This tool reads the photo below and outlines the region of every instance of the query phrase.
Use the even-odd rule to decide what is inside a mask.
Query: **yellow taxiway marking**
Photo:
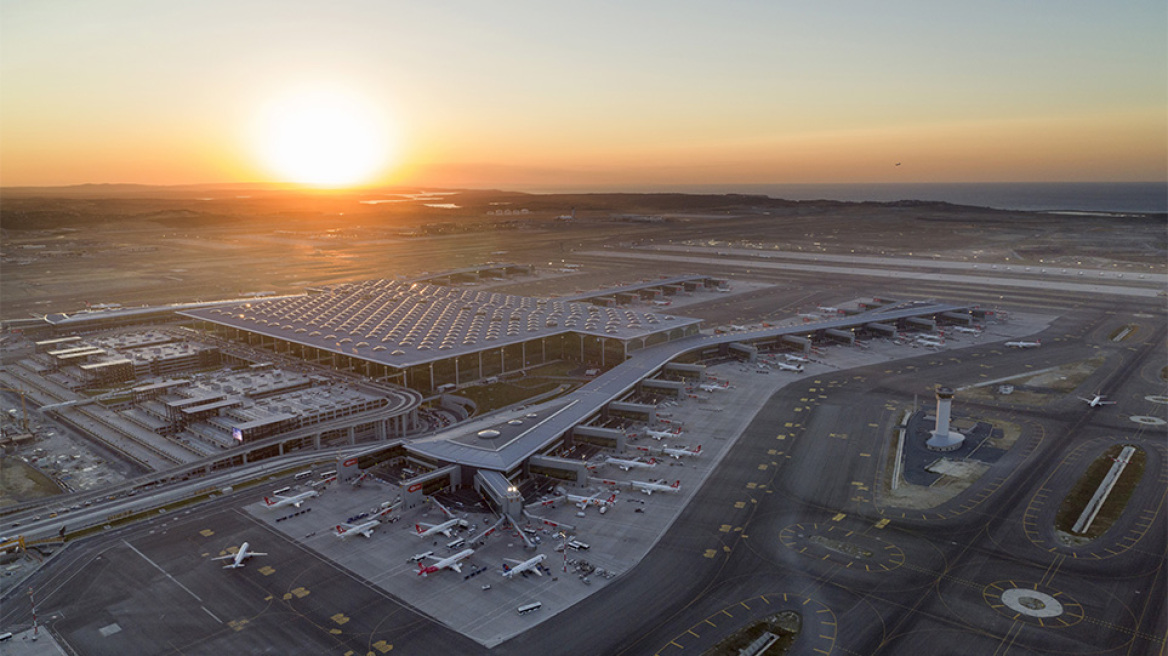
[[[268,576],[272,574],[276,571],[273,567],[269,566],[265,566],[258,569],[259,572],[264,576]]]
[[[728,524],[722,524],[719,529],[719,532],[725,533],[729,532],[732,528],[732,526]]]
[[[384,654],[392,650],[393,648],[392,644],[388,643],[384,639],[373,643],[372,646],[380,652]]]
[[[758,467],[759,470],[766,470],[768,467],[768,465],[766,464],[759,464]]]
[[[746,506],[746,502],[742,501],[737,501],[739,502],[735,502],[734,506],[736,509],[740,509],[745,507]]]
[[[342,613],[338,613],[330,617],[335,623],[339,625],[343,625],[351,619]]]
[[[343,633],[341,629],[333,628],[329,630],[330,634],[337,635],[339,635]]]
[[[746,488],[749,489],[756,489],[758,486],[758,484],[754,482],[750,482],[746,484]]]
[[[836,514],[832,519],[832,521],[840,521],[846,517],[846,513],[840,513]]]
[[[208,537],[214,535],[214,531],[210,529],[204,529],[200,531],[199,532],[201,536]]]
[[[707,558],[712,558],[716,557],[717,553],[716,549],[708,549],[704,552],[703,556]]]
[[[875,528],[882,529],[890,523],[890,519],[884,518],[886,519],[882,519],[875,524]]]

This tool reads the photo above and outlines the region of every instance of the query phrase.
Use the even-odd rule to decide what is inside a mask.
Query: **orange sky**
[[[285,180],[343,168],[360,146],[375,142],[378,156],[359,182],[481,186],[859,182],[1080,181],[1165,180],[1168,176],[1168,63],[1163,2],[978,3],[974,6],[906,2],[887,6],[861,2],[723,4],[684,2],[557,7],[504,2],[485,7],[465,1],[405,9],[378,2],[329,8],[310,2],[150,3],[112,1],[12,2],[0,6],[0,184],[6,186],[117,182],[164,184]],[[271,106],[295,89],[356,98],[361,120],[336,119],[349,131],[321,128],[316,148],[357,138],[350,150],[279,155],[308,167],[283,166],[257,135],[274,121]]]

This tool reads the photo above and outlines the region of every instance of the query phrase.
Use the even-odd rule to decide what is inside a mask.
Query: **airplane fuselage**
[[[461,572],[461,567],[460,562],[474,553],[474,550],[468,548],[444,559],[439,559],[432,565],[427,567],[419,563],[419,570],[418,575],[423,576],[440,571],[443,569],[452,569],[457,572]],[[434,558],[432,555],[428,557]]]
[[[655,467],[655,463],[649,463],[633,460],[629,460],[610,458],[606,462],[609,464],[613,464],[625,471],[629,471],[633,468],[650,468]]]

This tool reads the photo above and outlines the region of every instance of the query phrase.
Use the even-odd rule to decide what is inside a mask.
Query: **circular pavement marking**
[[[995,611],[1014,620],[1023,621],[1045,627],[1058,628],[1071,626],[1081,621],[1084,615],[1082,606],[1064,593],[1032,582],[1010,580],[992,583],[983,588],[983,598]]]
[[[1029,616],[1045,618],[1056,617],[1063,613],[1063,607],[1054,597],[1042,592],[1020,588],[1011,588],[1002,592],[999,599],[1008,607]]]
[[[1157,417],[1147,416],[1130,416],[1129,420],[1142,425],[1157,426],[1164,425],[1168,422]]]
[[[1155,403],[1164,404],[1168,404],[1168,396],[1162,395],[1149,395],[1144,397],[1146,401],[1147,400]]]

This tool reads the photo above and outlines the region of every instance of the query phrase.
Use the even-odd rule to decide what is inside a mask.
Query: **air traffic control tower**
[[[935,451],[952,451],[961,447],[965,439],[964,435],[950,430],[951,403],[955,393],[951,388],[942,386],[937,389],[936,394],[937,403],[936,418],[936,425],[931,437],[925,442],[928,448]]]

